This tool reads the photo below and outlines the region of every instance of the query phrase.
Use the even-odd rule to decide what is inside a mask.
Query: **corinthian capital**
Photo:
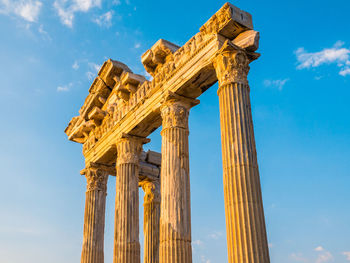
[[[81,174],[86,176],[87,182],[87,192],[92,191],[102,191],[106,194],[108,175],[110,174],[114,174],[115,172],[112,166],[105,165],[94,163],[90,163],[87,167],[81,171]]]
[[[140,183],[140,184],[145,193],[144,200],[144,204],[155,203],[160,203],[160,185],[159,180],[149,181],[145,180],[141,182]]]
[[[132,164],[139,165],[139,159],[142,149],[142,145],[149,142],[150,140],[146,138],[139,137],[128,135],[123,135],[123,137],[117,141],[117,166],[121,164],[131,163]]]
[[[161,110],[162,122],[163,130],[169,128],[177,127],[179,128],[188,129],[188,123],[189,109],[195,105],[199,104],[199,100],[194,99],[181,96],[174,93],[168,92],[164,98],[162,105],[160,109]]]
[[[232,83],[239,83],[248,84],[247,77],[250,68],[249,65],[250,61],[246,52],[238,47],[236,48],[233,46],[225,43],[223,48],[221,50],[217,55],[213,62],[216,72],[219,83],[219,87],[225,85]]]

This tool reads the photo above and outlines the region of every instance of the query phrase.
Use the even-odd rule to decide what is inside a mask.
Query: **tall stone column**
[[[194,105],[198,104],[198,101],[183,98],[175,94],[170,94],[161,107],[162,125],[162,151],[161,174],[161,205],[160,228],[160,257],[159,259],[161,263],[192,263],[191,230],[190,186],[189,168],[188,132],[188,121],[189,109]]]
[[[160,188],[159,181],[142,181],[141,185],[145,193],[144,200],[144,263],[159,263],[159,232],[160,210]]]
[[[83,263],[104,263],[104,238],[105,216],[105,206],[108,175],[110,172],[105,166],[94,164],[89,164],[91,165],[80,172],[84,174],[87,180],[87,185],[84,220],[84,231],[81,261]]]
[[[138,185],[139,181],[138,177],[139,173],[139,158],[142,148],[142,144],[146,142],[144,138],[140,138],[131,136],[125,136],[117,142],[116,183],[115,221],[114,259],[113,260],[114,263],[140,263],[139,223],[139,190]]]
[[[218,93],[220,106],[221,138],[222,142],[223,177],[225,205],[228,251],[228,263],[270,263],[262,199],[254,134],[247,76],[249,69],[249,61],[247,53],[240,49],[227,45],[225,46],[215,59],[214,64],[219,83]]]

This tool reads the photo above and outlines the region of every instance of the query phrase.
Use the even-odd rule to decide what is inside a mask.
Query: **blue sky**
[[[99,66],[108,58],[123,61],[136,73],[146,74],[139,57],[161,37],[181,46],[199,30],[200,26],[223,5],[225,1],[181,1],[176,2],[123,0],[58,0],[54,1],[34,0],[0,0],[0,53],[1,103],[3,111],[0,133],[1,188],[0,195],[0,261],[4,263],[33,262],[37,263],[80,262],[86,180],[78,174],[84,166],[81,145],[68,141],[63,131],[72,116],[77,115]],[[261,58],[252,63],[249,77],[258,156],[271,258],[271,262],[342,263],[350,262],[350,193],[350,110],[349,106],[350,89],[350,41],[349,16],[350,2],[345,0],[321,1],[243,1],[237,0],[232,3],[253,15],[254,26],[261,34],[260,48]],[[200,97],[201,103],[190,111],[190,153],[193,243],[194,263],[216,263],[227,262],[222,177],[219,112],[216,84]],[[108,184],[105,249],[105,262],[112,262],[115,178],[111,177]],[[144,148],[160,151],[161,139],[158,128],[150,137],[152,142]]]

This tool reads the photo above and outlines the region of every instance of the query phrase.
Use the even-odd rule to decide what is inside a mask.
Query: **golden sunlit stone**
[[[225,206],[228,249],[228,262],[233,263],[269,263],[269,257],[251,111],[247,76],[250,62],[258,58],[259,32],[253,30],[252,16],[227,2],[217,13],[213,15],[187,43],[180,47],[168,41],[161,39],[142,55],[141,60],[146,70],[153,78],[148,81],[144,76],[133,73],[125,64],[110,59],[105,62],[91,86],[87,97],[77,116],[72,119],[65,131],[69,139],[82,144],[86,167],[83,171],[88,181],[84,222],[84,235],[82,257],[83,263],[103,263],[103,248],[106,184],[108,175],[116,176],[114,263],[140,263],[139,224],[139,201],[138,188],[142,187],[145,192],[144,209],[145,263],[192,263],[190,189],[188,138],[189,131],[188,120],[190,109],[199,103],[196,98],[218,81],[219,85],[218,93],[220,108]],[[162,124],[162,154],[153,152],[142,152],[142,145],[148,142],[147,137]]]

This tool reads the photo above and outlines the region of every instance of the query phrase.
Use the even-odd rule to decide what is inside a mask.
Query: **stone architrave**
[[[125,136],[117,141],[116,184],[115,220],[114,256],[113,261],[115,263],[140,263],[139,223],[139,191],[138,187],[139,181],[139,159],[143,143],[148,142],[147,139],[131,136]]]
[[[145,193],[144,200],[144,263],[159,263],[159,232],[160,210],[160,203],[161,199],[160,194],[160,184],[159,179],[151,181],[145,180],[140,183]]]
[[[261,191],[254,134],[250,101],[249,93],[250,93],[247,77],[249,70],[250,54],[238,47],[227,42],[218,54],[214,62],[219,84],[218,92],[220,108],[221,136],[222,143],[223,177],[225,205],[227,238],[228,252],[228,263],[249,263],[253,262],[266,263],[270,262],[268,248]]]
[[[81,174],[85,175],[87,182],[86,198],[85,207],[84,224],[83,247],[82,245],[81,263],[104,263],[104,238],[105,216],[105,207],[107,191],[107,186],[108,174],[110,174],[110,167],[92,163],[88,167],[81,171]]]
[[[188,124],[189,109],[193,106],[199,104],[198,100],[189,99],[178,95],[169,93],[161,106],[162,126],[162,153],[161,176],[161,205],[160,228],[160,255],[159,262],[164,263],[172,262],[181,263],[192,263],[191,232],[190,186],[188,136],[189,135]]]

